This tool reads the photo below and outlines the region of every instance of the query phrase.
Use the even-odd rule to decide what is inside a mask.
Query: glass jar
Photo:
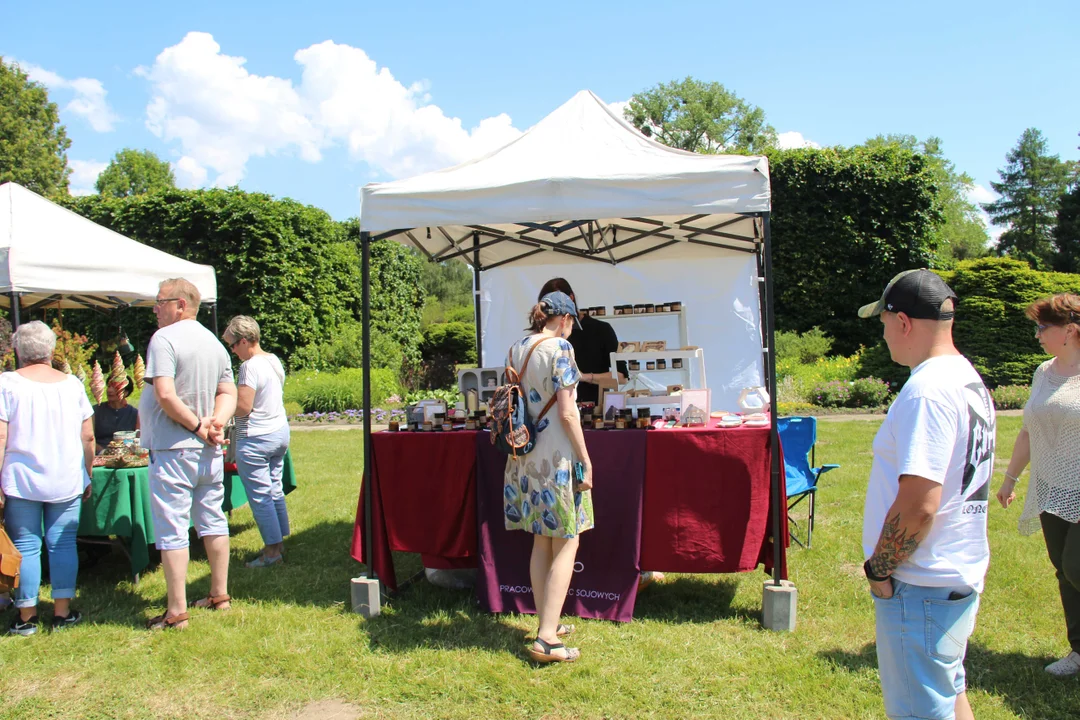
[[[636,360],[628,360],[628,369],[631,371],[640,371],[640,361]]]
[[[656,370],[656,362],[654,361],[647,361],[646,366],[646,370],[648,371],[652,371]]]
[[[657,360],[656,361],[656,370],[667,370],[667,360],[662,358]]]
[[[388,430],[391,432],[398,432],[400,429],[399,421],[395,420],[390,420],[388,423]]]
[[[683,358],[673,358],[672,361],[672,369],[683,369]]]

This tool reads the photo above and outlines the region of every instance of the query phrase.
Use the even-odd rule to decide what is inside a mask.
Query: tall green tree
[[[995,223],[1010,228],[1002,234],[998,246],[998,253],[1026,260],[1037,269],[1046,269],[1053,265],[1055,252],[1053,231],[1056,224],[1059,201],[1068,188],[1072,171],[1071,163],[1061,161],[1058,155],[1050,155],[1046,141],[1040,131],[1029,127],[1023,133],[1017,144],[1006,156],[1007,166],[999,171],[1000,182],[991,182],[992,188],[1001,195],[1000,200],[982,205]]]
[[[126,148],[116,153],[104,171],[98,176],[95,186],[100,194],[113,197],[126,197],[176,187],[174,175],[170,163],[162,160],[154,153],[148,150],[138,150]]]
[[[941,140],[934,136],[920,142],[914,135],[877,135],[864,143],[869,149],[893,145],[925,155],[934,177],[938,192],[938,201],[944,220],[936,231],[937,259],[935,265],[939,267],[951,267],[955,262],[982,257],[988,253],[989,236],[980,216],[978,206],[967,198],[974,185],[974,180],[966,173],[958,172],[954,164],[944,156]]]
[[[70,146],[65,127],[60,124],[57,105],[49,101],[47,89],[41,84],[33,81],[16,64],[7,62],[0,55],[0,183],[13,181],[43,195],[67,194],[69,173],[66,151]]]
[[[739,152],[760,153],[777,142],[775,130],[766,122],[764,110],[750,104],[717,82],[704,82],[688,77],[683,80],[660,84],[633,95],[624,111],[624,117],[644,134],[672,147],[699,153]]]
[[[1054,269],[1061,272],[1080,273],[1080,181],[1073,186],[1072,190],[1061,197],[1059,206],[1056,226],[1054,230],[1054,239],[1057,251],[1054,261]]]

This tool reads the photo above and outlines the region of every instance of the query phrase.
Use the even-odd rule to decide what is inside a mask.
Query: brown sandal
[[[226,610],[230,608],[222,608],[221,606],[230,602],[231,598],[228,594],[217,596],[208,596],[193,603],[193,607],[214,610]]]
[[[149,619],[146,624],[147,629],[152,630],[183,630],[185,627],[177,627],[189,620],[189,613],[185,612],[172,616],[168,616],[167,612]]]

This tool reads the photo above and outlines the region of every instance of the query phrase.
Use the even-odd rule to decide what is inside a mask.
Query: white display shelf
[[[664,395],[662,396],[642,396],[626,398],[625,403],[627,407],[637,407],[658,406],[671,407],[680,405],[681,401],[681,395]]]
[[[687,306],[684,304],[681,310],[669,312],[629,314],[623,315],[606,315],[597,317],[597,319],[602,321],[617,320],[640,319],[652,319],[673,318],[677,318],[679,341],[680,346],[684,346],[688,345],[688,337],[686,320]]]
[[[702,350],[699,348],[694,350],[673,350],[638,352],[620,352],[612,353],[612,357],[620,361],[627,361],[632,360],[647,361],[676,358],[681,359],[692,359],[702,357]]]
[[[628,379],[638,375],[648,375],[663,374],[666,378],[678,373],[682,382],[664,382],[663,385],[679,384],[688,389],[702,389],[707,388],[705,371],[704,354],[701,348],[693,350],[673,350],[642,352],[610,353],[612,377],[618,379],[617,362],[639,361],[642,365],[641,369],[628,371]],[[650,370],[645,369],[645,363],[659,359],[667,359],[669,367],[660,370],[656,369]],[[670,368],[670,359],[684,359],[683,368]],[[650,402],[651,405],[657,405],[661,402]]]

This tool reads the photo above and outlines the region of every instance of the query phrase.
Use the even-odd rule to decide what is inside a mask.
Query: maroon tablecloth
[[[753,570],[761,562],[771,571],[773,559],[770,514],[770,428],[681,428],[648,432],[647,437],[641,563],[644,569],[671,572],[694,573],[729,573]],[[786,554],[781,552],[781,576],[787,578]],[[785,536],[782,548],[788,544]]]
[[[574,571],[562,614],[627,622],[632,619],[640,571],[639,556],[641,533],[641,516],[646,447],[644,430],[586,431],[585,440],[594,469],[593,499],[595,527],[581,534]],[[478,439],[477,493],[479,505],[479,570],[477,578],[477,596],[483,608],[493,612],[535,613],[529,568],[533,537],[530,533],[505,530],[503,480],[507,459],[481,435]]]
[[[360,493],[351,549],[353,558],[370,566],[386,586],[392,590],[397,588],[391,551],[422,553],[427,567],[443,567],[459,565],[454,560],[469,560],[465,564],[474,566],[477,552],[476,488],[476,431],[449,431],[441,433],[380,432],[372,434],[372,508],[373,548],[368,562],[368,548],[364,548],[364,495]]]
[[[586,443],[592,446],[591,436],[604,436],[604,444],[628,455],[645,444],[640,555],[641,569],[691,573],[747,572],[762,562],[769,571],[773,560],[769,495],[771,457],[768,428],[757,428],[648,430],[643,444],[639,431],[586,431]],[[477,559],[477,432],[456,431],[441,433],[377,433],[373,435],[373,554],[371,566],[389,589],[396,589],[391,551],[419,552],[428,567],[473,565]],[[367,563],[363,539],[363,496],[361,492],[352,542],[352,557]],[[786,578],[787,527],[781,476],[782,530],[781,577]],[[526,533],[518,533],[524,543],[532,541]],[[597,521],[602,517],[597,501]]]

